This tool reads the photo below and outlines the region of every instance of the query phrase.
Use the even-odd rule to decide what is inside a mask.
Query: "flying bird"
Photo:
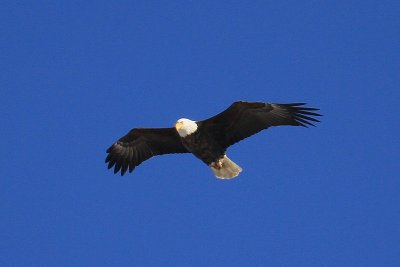
[[[236,101],[224,111],[208,119],[197,121],[184,118],[178,120],[173,128],[134,128],[107,149],[108,154],[105,161],[111,169],[114,165],[114,173],[121,171],[121,175],[125,174],[128,169],[130,173],[144,161],[154,156],[175,153],[191,153],[211,168],[212,171],[217,178],[228,179],[238,176],[243,169],[227,157],[226,152],[227,148],[240,141],[270,127],[286,125],[307,127],[315,125],[311,122],[320,122],[314,117],[322,115],[316,113],[317,108],[306,107],[304,103],[275,104],[273,103]]]

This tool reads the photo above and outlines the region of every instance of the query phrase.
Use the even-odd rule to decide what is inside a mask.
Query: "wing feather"
[[[108,154],[105,160],[110,170],[114,165],[114,173],[121,171],[121,175],[124,175],[127,171],[131,172],[144,161],[154,156],[158,155],[176,153],[189,153],[182,144],[178,134],[174,128],[135,128],[112,145],[106,150]]]
[[[234,103],[224,111],[215,116],[200,122],[201,127],[212,135],[222,147],[226,148],[233,144],[272,126],[290,125],[307,127],[310,126],[316,126],[311,122],[320,122],[315,117],[322,116],[316,112],[320,109],[308,107],[304,107],[305,103],[298,103],[280,104],[257,102],[247,102],[239,101]]]

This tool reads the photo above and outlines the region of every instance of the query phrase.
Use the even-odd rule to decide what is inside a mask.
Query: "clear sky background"
[[[170,1],[3,1],[0,10],[0,117],[1,121],[0,180],[0,266],[371,266],[400,266],[399,126],[400,70],[400,3],[393,1]],[[181,117],[202,120],[223,110],[236,100],[277,102],[306,102],[321,109],[322,121],[316,128],[286,127],[270,129],[231,147],[227,153],[244,170],[237,179],[226,181],[217,180],[205,165],[191,155],[160,156],[144,163],[131,174],[122,177],[107,170],[104,160],[106,148],[134,127],[170,127]]]

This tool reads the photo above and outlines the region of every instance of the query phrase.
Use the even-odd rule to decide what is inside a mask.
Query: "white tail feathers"
[[[230,179],[235,177],[239,175],[239,174],[242,170],[241,167],[232,161],[225,155],[224,157],[220,159],[219,164],[219,166],[215,166],[218,165],[214,163],[210,165],[210,167],[216,177],[222,179]]]

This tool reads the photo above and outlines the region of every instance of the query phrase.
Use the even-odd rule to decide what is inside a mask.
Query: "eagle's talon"
[[[221,169],[223,165],[222,164],[222,160],[220,159],[218,160],[217,161],[212,163],[211,166],[212,167],[219,170],[220,169]]]
[[[221,169],[223,165],[222,162],[221,158],[220,160],[217,161],[218,170],[219,169]]]

